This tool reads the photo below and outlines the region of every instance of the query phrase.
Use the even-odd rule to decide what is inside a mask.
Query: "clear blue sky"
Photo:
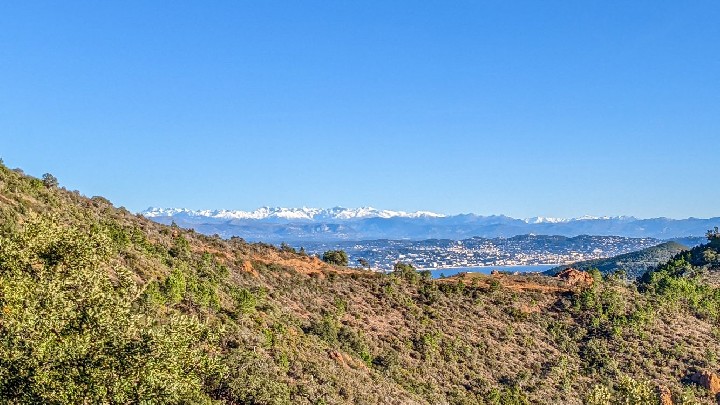
[[[150,206],[204,208],[253,209],[260,206],[358,206],[451,213],[505,214],[517,217],[600,215],[701,217],[720,216],[720,3],[716,1],[442,1],[125,1],[49,2],[7,1],[0,3],[0,155],[7,164],[37,176],[51,171],[63,185],[89,195],[102,195],[135,212]]]

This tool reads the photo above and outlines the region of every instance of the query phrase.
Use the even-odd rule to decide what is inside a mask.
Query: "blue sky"
[[[402,1],[28,2],[0,2],[0,155],[7,164],[37,176],[51,171],[67,188],[105,197],[136,212],[150,206],[202,208],[253,209],[260,206],[374,206],[379,208],[528,216],[633,215],[644,217],[720,216],[717,177],[720,142],[720,4],[716,1]]]

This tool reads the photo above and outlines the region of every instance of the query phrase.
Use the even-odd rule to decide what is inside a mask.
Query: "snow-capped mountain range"
[[[262,220],[266,219],[305,220],[315,221],[320,220],[347,220],[369,218],[419,218],[423,217],[430,218],[436,218],[445,217],[445,215],[426,211],[409,212],[386,210],[379,210],[372,207],[350,208],[337,207],[324,209],[318,208],[298,208],[262,207],[252,211],[228,210],[191,210],[180,208],[159,208],[151,207],[141,213],[147,218],[180,216],[197,217],[203,217],[217,219],[243,219]]]
[[[193,210],[182,208],[163,208],[151,207],[140,213],[147,218],[182,216],[193,217],[201,217],[217,219],[239,219],[258,220],[273,219],[318,221],[319,220],[348,220],[372,218],[444,218],[448,215],[427,211],[419,211],[411,212],[388,210],[382,210],[371,207],[349,208],[340,207],[326,208],[310,208],[306,207],[298,208],[270,207],[265,206],[252,211],[232,210]],[[586,220],[631,220],[635,217],[623,216],[586,216],[574,218],[534,217],[523,219],[525,223],[531,224],[550,223],[563,223]]]
[[[564,218],[542,217],[535,217],[527,218],[523,220],[525,223],[532,224],[550,223],[551,224],[566,223],[575,221],[598,220],[635,220],[635,218],[630,216],[595,216],[585,215],[585,216],[573,218]]]
[[[691,218],[678,220],[665,218],[639,219],[631,216],[562,218],[537,217],[524,219],[517,219],[501,215],[484,216],[473,214],[446,215],[425,211],[408,212],[376,209],[371,207],[355,208],[279,208],[263,207],[253,211],[213,210],[193,210],[178,208],[150,208],[140,213],[158,222],[168,224],[174,222],[181,227],[190,228],[206,234],[217,234],[224,237],[238,236],[250,241],[279,242],[390,239],[453,239],[457,240],[475,237],[508,237],[527,234],[573,236],[584,235],[642,237],[665,239],[703,236],[707,230],[720,224],[720,218],[699,219]]]

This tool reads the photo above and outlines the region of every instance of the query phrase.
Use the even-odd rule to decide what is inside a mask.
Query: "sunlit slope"
[[[708,391],[685,382],[686,375],[700,369],[716,370],[718,308],[715,290],[699,279],[675,272],[657,273],[638,289],[622,285],[619,280],[597,278],[591,287],[571,286],[550,277],[492,276],[433,281],[403,265],[390,276],[330,266],[314,258],[262,244],[208,237],[175,227],[160,225],[117,208],[101,197],[88,198],[57,187],[50,176],[43,181],[0,166],[0,398],[7,403],[156,403],[357,404],[598,403],[604,398],[658,400],[658,386],[668,387],[677,402],[684,397],[711,404]]]

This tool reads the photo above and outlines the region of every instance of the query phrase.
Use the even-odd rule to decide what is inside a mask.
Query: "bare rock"
[[[716,373],[705,370],[694,373],[690,376],[690,380],[695,383],[709,390],[713,395],[717,395],[720,391],[720,377]]]
[[[672,394],[670,390],[667,386],[661,385],[658,388],[659,397],[660,403],[660,405],[674,405],[672,397]]]
[[[344,368],[349,368],[349,367],[343,355],[343,354],[338,351],[334,350],[333,350],[329,352],[330,359],[331,358],[337,362],[338,364]]]
[[[563,280],[568,284],[575,286],[591,286],[594,282],[593,276],[586,272],[571,268],[567,268],[569,269],[564,270],[555,276]]]
[[[252,264],[252,262],[248,260],[244,260],[242,264],[242,270],[256,277],[260,276],[259,275],[257,271]]]

